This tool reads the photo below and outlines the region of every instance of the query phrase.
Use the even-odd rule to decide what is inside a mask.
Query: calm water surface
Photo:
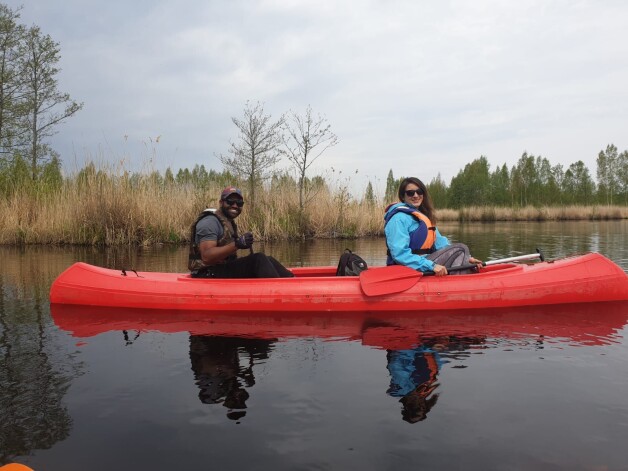
[[[26,247],[0,249],[0,464],[18,460],[40,471],[59,470],[286,469],[565,470],[628,470],[628,307],[626,303],[411,316],[394,313],[387,315],[254,315],[191,319],[188,328],[174,327],[156,313],[103,312],[81,307],[85,322],[72,324],[69,310],[49,309],[49,285],[62,270],[78,259],[107,267],[184,272],[186,249],[169,247],[125,250]],[[549,259],[589,251],[600,251],[628,271],[628,221],[615,222],[529,223],[460,226],[444,225],[441,230],[455,240],[468,242],[474,255],[485,260],[532,252],[539,246]],[[344,247],[352,248],[374,266],[385,263],[383,239],[272,244],[258,248],[290,265],[335,265]]]

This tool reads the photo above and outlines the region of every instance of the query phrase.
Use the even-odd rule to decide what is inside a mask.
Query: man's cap
[[[221,194],[221,200],[225,200],[228,197],[233,194],[236,194],[243,198],[242,191],[236,187],[230,186],[224,189]]]

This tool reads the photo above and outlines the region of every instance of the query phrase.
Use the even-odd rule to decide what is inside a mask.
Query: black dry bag
[[[359,256],[348,249],[345,249],[344,253],[341,256],[338,265],[336,276],[358,276],[360,273],[368,268],[367,263]]]

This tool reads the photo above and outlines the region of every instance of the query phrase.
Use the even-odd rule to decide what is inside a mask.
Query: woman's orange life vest
[[[410,232],[410,248],[413,253],[418,254],[427,254],[432,252],[434,244],[436,240],[436,228],[428,217],[419,211],[407,206],[398,206],[385,215],[385,224],[387,224],[394,215],[401,212],[413,216],[419,223],[418,228]]]

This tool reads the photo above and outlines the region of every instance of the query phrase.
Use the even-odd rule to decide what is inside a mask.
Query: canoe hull
[[[171,273],[127,272],[102,268],[79,262],[74,264],[59,276],[51,286],[50,303],[94,306],[201,311],[299,312],[346,311],[406,311],[476,309],[628,300],[628,278],[622,269],[601,255],[592,253],[586,255],[530,265],[494,265],[477,274],[437,277],[422,277],[410,288],[400,293],[378,296],[368,296],[363,292],[359,277],[341,277],[329,276],[336,268],[328,267],[294,268],[295,278],[283,279],[193,279],[189,275]],[[382,267],[370,270],[386,270]]]

